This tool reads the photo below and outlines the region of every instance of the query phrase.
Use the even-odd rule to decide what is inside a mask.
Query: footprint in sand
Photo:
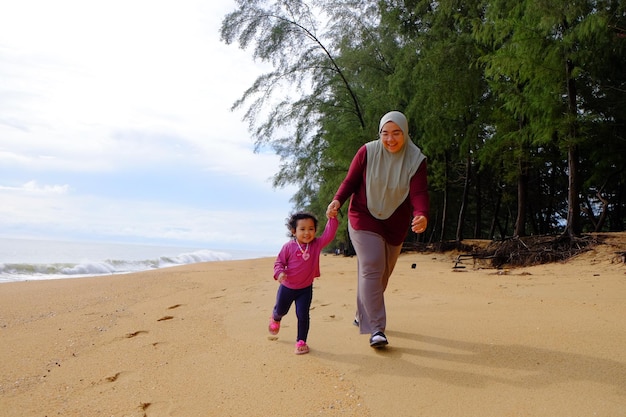
[[[167,315],[158,319],[157,321],[165,321],[170,320],[174,318],[174,316],[168,315]],[[178,308],[182,306],[182,304],[175,304],[173,305],[168,307],[167,309],[170,310]]]
[[[326,322],[331,322],[343,320],[343,318],[342,316],[338,316],[334,314],[330,314],[330,315],[321,317],[323,318],[321,319]]]
[[[125,338],[132,338],[141,334],[147,334],[148,332],[149,331],[141,330],[140,331],[136,331],[131,333],[127,333],[125,336]]]
[[[105,381],[110,382],[114,382],[118,379],[121,374],[120,372],[119,372],[115,374],[115,375],[104,378]]]
[[[330,303],[321,303],[323,304],[319,304],[318,307],[326,307],[332,304]],[[310,307],[310,310],[314,310],[316,307],[317,306],[314,306]]]

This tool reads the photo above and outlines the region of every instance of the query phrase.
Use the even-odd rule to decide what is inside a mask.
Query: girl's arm
[[[329,244],[334,238],[336,234],[338,227],[338,221],[336,217],[328,218],[323,234],[319,237],[320,243],[320,248],[322,248]]]
[[[285,278],[287,273],[288,259],[289,252],[288,251],[288,242],[281,249],[275,261],[274,266],[274,279],[281,281]]]

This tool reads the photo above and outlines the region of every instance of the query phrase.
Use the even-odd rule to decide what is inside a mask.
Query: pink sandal
[[[275,335],[279,333],[280,327],[280,321],[277,321],[272,318],[274,317],[270,317],[270,319],[268,329],[270,334]]]
[[[301,340],[300,340],[296,343],[295,348],[295,354],[301,355],[299,354],[305,354],[309,353],[309,348],[305,341]]]

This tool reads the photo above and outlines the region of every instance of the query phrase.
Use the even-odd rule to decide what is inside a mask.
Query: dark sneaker
[[[380,331],[373,333],[370,339],[370,346],[374,348],[381,348],[387,345],[388,341],[386,337],[383,332]]]

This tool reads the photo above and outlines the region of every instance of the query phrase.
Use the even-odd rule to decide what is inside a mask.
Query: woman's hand
[[[336,217],[338,213],[338,211],[341,206],[340,202],[337,200],[333,200],[328,206],[326,213],[327,217],[332,218]]]
[[[411,225],[411,230],[416,233],[421,233],[425,231],[427,227],[427,219],[425,216],[419,215],[413,218]]]

